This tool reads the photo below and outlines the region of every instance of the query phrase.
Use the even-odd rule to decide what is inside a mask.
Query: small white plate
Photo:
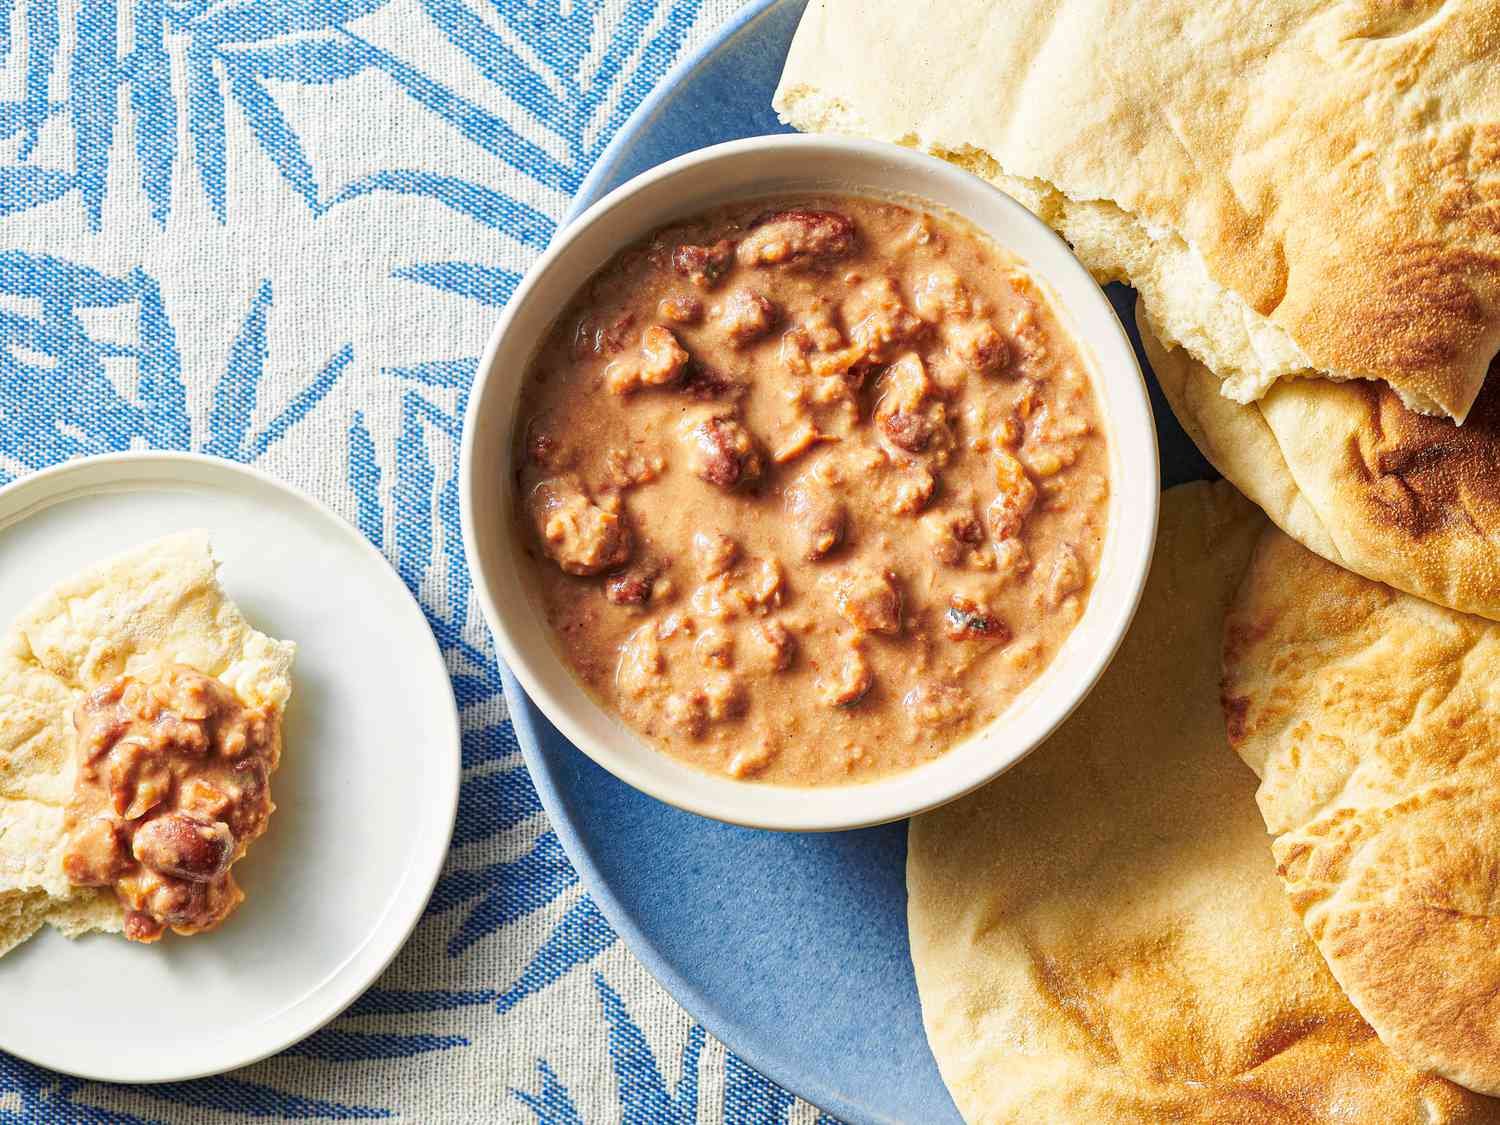
[[[101,934],[70,942],[48,928],[0,961],[0,1048],[46,1067],[97,1080],[137,1082],[182,1080],[245,1065],[285,1048],[333,1018],[368,987],[404,943],[425,907],[447,851],[456,812],[460,770],[458,716],[443,659],[421,611],[386,561],[348,525],[293,489],[249,468],[195,455],[133,453],[84,459],[39,473],[0,490],[0,627],[57,580],[112,554],[175,531],[201,527],[210,533],[223,585],[256,628],[299,644],[270,830],[234,869],[248,899],[219,931],[188,940],[169,935],[152,947]]]

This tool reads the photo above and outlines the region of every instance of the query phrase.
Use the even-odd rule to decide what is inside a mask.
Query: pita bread
[[[1464,419],[1500,343],[1500,8],[1496,0],[1417,0],[1404,4],[1302,0],[1138,3],[1130,0],[950,0],[942,4],[899,4],[860,0],[811,0],[799,27],[773,104],[797,129],[851,133],[916,146],[962,163],[1006,188],[1059,230],[1100,278],[1127,280],[1140,289],[1170,344],[1186,347],[1222,378],[1224,393],[1241,402],[1254,401],[1279,379],[1310,373],[1385,380],[1416,410]]]
[[[1273,387],[1259,402],[1241,406],[1217,393],[1218,380],[1183,350],[1163,347],[1138,302],[1137,319],[1146,354],[1176,416],[1214,466],[1269,514],[1282,529],[1312,551],[1357,573],[1446,606],[1500,620],[1500,380],[1489,383],[1462,427],[1408,411],[1388,389],[1377,384],[1299,380]]]
[[[1500,1094],[1500,677],[1500,625],[1431,604],[1347,572],[1274,530],[1261,543],[1225,627],[1223,694],[1231,744],[1262,779],[1257,795],[1279,871],[1294,907],[1345,992],[1387,1045],[1408,1063],[1488,1094]]]
[[[70,937],[92,930],[120,931],[124,919],[112,893],[72,886],[62,871],[63,819],[75,779],[73,710],[84,692],[118,675],[166,662],[181,662],[224,681],[249,705],[283,707],[290,695],[290,669],[296,645],[274,640],[254,630],[219,585],[207,534],[197,530],[163,538],[100,564],[57,585],[21,613],[0,641],[0,954],[49,922]]]
[[[1117,658],[1087,700],[1050,740],[1015,769],[975,795],[911,822],[907,868],[912,953],[928,1036],[948,1088],[969,1123],[1106,1122],[1500,1122],[1500,1106],[1398,1062],[1348,1004],[1298,923],[1277,880],[1254,803],[1254,776],[1227,750],[1218,703],[1217,641],[1220,625],[1265,519],[1227,485],[1198,482],[1166,492],[1155,562],[1141,608]]]

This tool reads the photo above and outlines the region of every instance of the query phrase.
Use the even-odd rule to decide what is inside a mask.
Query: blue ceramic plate
[[[906,938],[905,824],[838,834],[788,835],[731,827],[676,810],[625,786],[568,743],[505,674],[505,689],[524,756],[559,836],[604,914],[647,968],[698,1021],[764,1075],[849,1123],[960,1124],[925,1040]],[[687,151],[742,137],[784,131],[769,104],[805,0],[753,3],[674,73],[628,122],[584,184],[573,206],[574,215],[638,173]],[[1211,474],[1152,386],[1167,484]],[[1127,325],[1133,324],[1131,291],[1115,286],[1109,292]]]

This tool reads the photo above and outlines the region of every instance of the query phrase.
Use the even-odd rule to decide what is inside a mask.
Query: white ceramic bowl
[[[461,506],[465,545],[479,601],[503,659],[551,722],[582,751],[630,785],[683,809],[740,825],[785,830],[835,830],[882,823],[941,805],[999,775],[1037,746],[1083,700],[1113,655],[1137,607],[1152,554],[1160,500],[1156,436],[1147,394],[1132,348],[1107,298],[1060,238],[1022,206],[980,179],[939,160],[896,146],[825,136],[782,135],[736,141],[690,153],[640,175],[602,199],[559,234],[513,295],[480,363],[470,400],[461,456]],[[512,443],[519,392],[529,363],[556,316],[579,287],[619,249],[669,222],[740,197],[825,190],[910,195],[957,212],[1021,258],[1047,289],[1089,361],[1110,436],[1113,474],[1107,535],[1095,586],[1083,617],[1048,668],[999,719],[936,761],[876,782],[806,789],[731,780],[694,770],[646,743],[589,697],[564,664],[519,569],[521,557],[513,540],[515,489]]]

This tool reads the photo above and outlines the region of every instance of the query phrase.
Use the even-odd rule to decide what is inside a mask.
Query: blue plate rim
[[[612,928],[647,971],[696,1022],[763,1076],[823,1111],[849,1121],[864,1117],[865,1108],[850,1104],[835,1090],[812,1087],[798,1076],[786,1074],[778,1061],[736,1044],[732,1020],[714,1000],[681,975],[635,924],[631,910],[616,897],[565,813],[563,797],[554,785],[540,749],[539,712],[502,662],[502,686],[523,758],[553,828],[589,893]],[[559,230],[603,195],[625,152],[650,125],[676,87],[727,43],[785,0],[752,0],[687,57],[681,59],[624,123],[580,186]]]

